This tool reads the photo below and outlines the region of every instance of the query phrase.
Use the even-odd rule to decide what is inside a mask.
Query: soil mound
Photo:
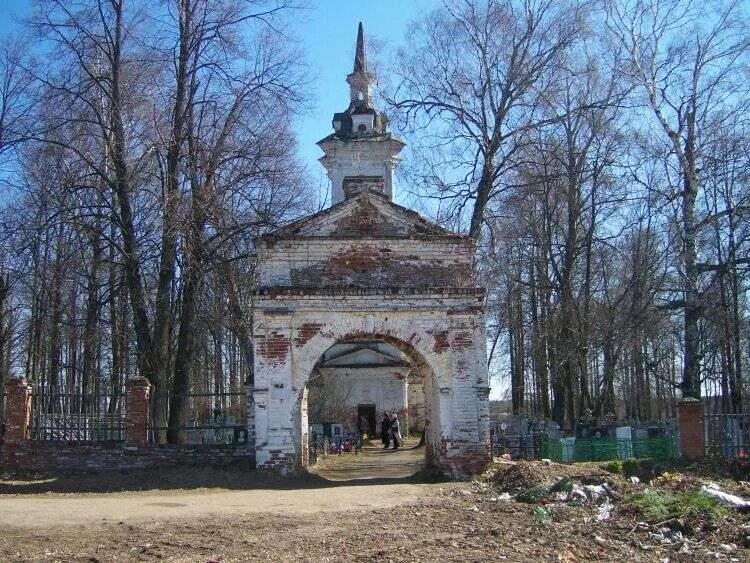
[[[520,461],[511,465],[501,466],[494,474],[489,477],[489,481],[493,482],[499,491],[508,492],[516,492],[545,484],[549,481],[544,472],[534,465],[523,461]]]

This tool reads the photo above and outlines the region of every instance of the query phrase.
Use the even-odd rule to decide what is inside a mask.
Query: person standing
[[[393,441],[393,450],[397,450],[400,446],[402,442],[402,437],[400,431],[400,424],[398,419],[397,414],[393,413],[390,425],[390,430],[391,438]]]
[[[388,412],[384,412],[383,418],[381,422],[381,440],[383,444],[384,449],[388,449],[390,442],[390,432],[391,418]]]

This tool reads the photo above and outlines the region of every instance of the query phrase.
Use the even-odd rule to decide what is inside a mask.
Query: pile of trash
[[[687,553],[695,548],[688,539],[700,526],[701,518],[689,513],[690,507],[685,507],[684,516],[675,517],[671,514],[662,518],[649,518],[647,514],[642,514],[640,506],[634,506],[633,499],[645,495],[649,500],[651,493],[666,499],[680,499],[702,494],[714,500],[722,506],[737,512],[750,511],[750,501],[722,490],[716,483],[700,483],[693,477],[677,472],[664,472],[649,483],[643,483],[636,477],[626,478],[603,474],[583,474],[573,473],[555,464],[520,462],[513,464],[503,464],[485,477],[490,490],[475,486],[474,491],[485,496],[484,502],[503,503],[514,501],[531,505],[533,517],[540,524],[548,524],[558,512],[565,514],[566,507],[589,507],[590,511],[585,520],[591,522],[604,522],[610,520],[616,513],[629,519],[634,517],[648,520],[637,524],[630,535],[640,530],[651,544],[670,545],[676,551]],[[750,535],[725,545],[750,545]],[[724,553],[730,553],[730,548],[725,546]],[[696,499],[698,505],[703,504]]]
[[[610,505],[612,499],[618,500],[622,497],[613,486],[607,483],[597,484],[576,484],[566,477],[562,477],[552,485],[538,485],[523,490],[514,495],[517,501],[530,504],[563,503],[584,506],[604,504]],[[611,505],[606,510],[597,517],[601,520],[608,518],[611,511]]]
[[[528,489],[542,485],[548,481],[547,476],[535,465],[531,463],[521,461],[514,464],[504,465],[493,474],[489,476],[489,481],[494,484],[497,489],[502,492],[515,493]]]

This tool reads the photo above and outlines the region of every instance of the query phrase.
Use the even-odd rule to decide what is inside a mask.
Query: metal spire
[[[355,56],[353,73],[365,73],[367,70],[364,41],[363,27],[362,22],[359,22]]]

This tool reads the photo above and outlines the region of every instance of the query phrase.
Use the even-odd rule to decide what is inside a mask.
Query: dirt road
[[[612,517],[599,521],[601,506],[553,501],[545,506],[550,520],[540,521],[537,506],[499,497],[502,487],[527,487],[566,476],[578,482],[615,478],[597,466],[532,464],[516,468],[524,483],[504,473],[511,465],[500,463],[487,474],[485,482],[425,484],[412,479],[381,479],[388,474],[399,475],[412,470],[419,458],[415,450],[394,454],[372,450],[359,457],[330,458],[307,479],[264,482],[247,470],[199,468],[125,474],[108,474],[52,479],[0,480],[0,561],[149,561],[200,562],[261,561],[326,562],[545,561],[581,562],[586,561],[745,561],[749,552],[742,549],[740,532],[750,525],[745,514],[728,514],[716,527],[704,528],[691,523],[690,539],[665,542],[660,524],[646,525],[622,501],[615,499]],[[350,470],[352,475],[375,477],[346,482],[329,480],[343,478]],[[620,488],[642,487],[617,476]]]
[[[72,494],[56,490],[52,481],[46,494],[14,494],[0,496],[0,530],[12,527],[40,529],[83,526],[99,523],[140,522],[159,519],[179,520],[212,517],[243,516],[256,513],[283,515],[312,514],[335,511],[390,508],[432,495],[435,485],[399,482],[422,468],[423,449],[406,449],[395,452],[372,447],[364,449],[360,455],[349,454],[329,457],[314,473],[321,478],[283,484],[287,488],[280,488],[278,483],[258,483],[242,490],[227,490],[221,486],[180,490],[128,491],[109,493]],[[17,491],[24,491],[24,482],[15,482]],[[34,484],[37,491],[44,482]]]
[[[377,485],[377,494],[371,494],[372,485],[362,485],[294,490],[259,489],[246,491],[202,490],[161,493],[150,492],[73,495],[22,495],[0,498],[0,528],[5,530],[12,527],[45,529],[49,528],[86,526],[97,523],[146,521],[160,519],[174,520],[207,517],[245,516],[254,513],[266,513],[282,515],[310,514],[357,509],[371,509],[386,508],[418,500],[429,494],[430,485],[405,484],[385,485]]]
[[[424,464],[424,447],[416,447],[416,440],[411,443],[407,442],[406,447],[398,450],[384,449],[380,446],[365,446],[359,455],[330,456],[311,469],[312,473],[330,481],[338,482],[356,480],[391,479],[405,479],[415,474],[421,470]]]

